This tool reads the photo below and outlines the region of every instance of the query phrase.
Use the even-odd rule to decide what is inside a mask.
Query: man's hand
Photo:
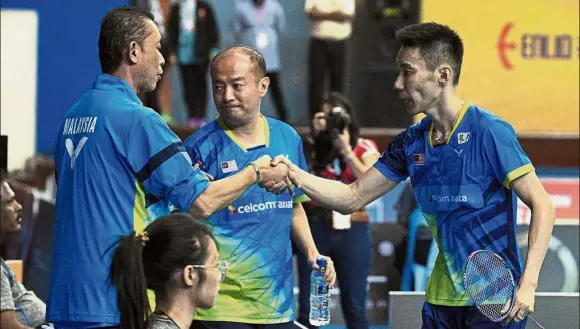
[[[271,163],[271,158],[266,155],[255,161],[258,166],[260,173],[260,186],[265,187],[267,191],[271,192],[275,194],[281,194],[288,188],[293,196],[294,190],[292,184],[288,178],[288,167],[285,163],[274,167]]]
[[[352,152],[352,148],[350,144],[350,136],[349,131],[345,128],[343,132],[339,134],[337,134],[337,137],[332,141],[333,145],[338,151],[341,155],[346,156]]]
[[[502,321],[501,325],[505,326],[511,322],[509,321],[519,322],[526,318],[527,314],[533,312],[534,308],[535,296],[535,291],[536,289],[534,285],[523,283],[525,282],[521,282],[518,286],[516,291],[514,305],[509,315]]]
[[[286,165],[288,168],[288,177],[290,182],[295,186],[299,188],[301,187],[301,185],[298,179],[298,172],[300,169],[290,161],[287,157],[280,155],[272,159],[270,164],[274,167],[281,165]]]
[[[334,288],[334,286],[336,279],[336,274],[333,262],[330,257],[329,257],[319,254],[315,256],[308,259],[308,262],[312,269],[319,269],[319,267],[316,263],[316,259],[319,257],[324,257],[327,261],[327,265],[325,269],[324,275],[325,281],[329,284],[329,288]]]
[[[280,155],[272,159],[270,163],[271,167],[276,167],[283,166],[288,168],[287,175],[284,182],[280,182],[268,181],[263,180],[263,187],[269,192],[276,194],[280,194],[284,192],[287,187],[292,195],[294,195],[294,190],[297,185],[296,182],[298,181],[297,176],[297,172],[298,168],[285,156]]]

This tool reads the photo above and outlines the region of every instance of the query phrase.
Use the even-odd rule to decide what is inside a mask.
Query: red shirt
[[[356,179],[349,165],[347,163],[345,167],[338,175],[334,168],[328,167],[321,171],[315,173],[317,176],[329,179],[335,180],[339,180],[346,184],[349,184],[355,181]],[[359,138],[358,142],[353,151],[354,155],[361,161],[367,155],[375,153],[379,153],[377,145],[373,140],[367,139]]]

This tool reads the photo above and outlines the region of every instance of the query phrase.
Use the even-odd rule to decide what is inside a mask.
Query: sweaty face
[[[231,53],[222,55],[213,66],[211,74],[212,76],[212,89],[215,106],[220,115],[230,127],[244,125],[251,121],[255,116],[259,114],[261,98],[266,94],[270,80],[267,78],[258,79],[254,72],[254,66],[249,57],[243,54],[233,52]]]
[[[0,188],[1,190],[1,210],[2,214],[1,219],[1,232],[12,232],[17,231],[21,229],[21,224],[22,220],[21,215],[22,211],[22,207],[15,199],[15,194],[6,182],[3,182]]]
[[[417,47],[402,47],[399,52],[396,61],[399,68],[399,73],[394,85],[394,87],[399,93],[399,97],[404,101],[407,112],[412,115],[424,112],[430,108],[435,106],[438,98],[442,91],[442,87],[438,83],[438,78],[435,72],[428,69]]]
[[[151,32],[141,45],[137,45],[135,58],[137,62],[136,64],[134,77],[135,83],[139,92],[149,92],[154,90],[163,72],[162,66],[164,65],[165,61],[160,51],[161,47],[160,42],[161,36],[157,27],[152,21],[148,20],[147,23]]]
[[[200,308],[204,309],[211,308],[214,304],[219,291],[220,281],[222,275],[220,270],[218,269],[219,263],[219,254],[215,242],[210,238],[208,249],[208,256],[204,265],[206,265],[205,274],[205,279],[200,284],[195,296],[197,299],[196,305]]]

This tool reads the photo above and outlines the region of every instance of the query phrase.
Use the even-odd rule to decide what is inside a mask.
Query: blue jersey
[[[431,119],[427,117],[394,138],[375,166],[388,179],[398,182],[410,177],[415,197],[437,242],[440,251],[428,284],[427,302],[438,305],[460,306],[469,304],[463,285],[463,268],[470,253],[479,249],[491,250],[502,256],[512,269],[516,280],[522,275],[522,265],[516,238],[516,216],[517,198],[509,187],[513,180],[535,169],[521,147],[513,128],[501,119],[475,106],[466,104],[462,108],[447,144],[433,147],[430,142],[433,126]]]
[[[208,180],[200,170],[194,169],[182,143],[157,113],[145,107],[125,80],[101,73],[93,86],[67,113],[56,142],[57,195],[56,199],[54,245],[47,313],[47,319],[60,327],[85,328],[119,324],[115,288],[109,287],[108,272],[112,252],[105,252],[119,236],[129,234],[132,230],[141,231],[147,220],[147,206],[166,199],[181,210],[187,211],[192,201],[209,186]]]
[[[219,293],[214,307],[207,310],[198,310],[195,319],[209,321],[222,321],[263,324],[268,323],[281,323],[293,320],[294,316],[293,274],[290,232],[293,213],[293,203],[302,201],[307,198],[301,190],[296,190],[293,198],[288,191],[280,195],[272,194],[255,184],[228,207],[209,217],[206,222],[212,229],[219,244],[220,257],[229,263],[226,279],[221,283]],[[303,169],[307,168],[300,137],[295,130],[283,122],[263,117],[267,140],[266,145],[247,149],[237,142],[236,138],[220,118],[206,125],[185,141],[185,145],[194,163],[199,162],[203,171],[210,173],[217,180],[230,176],[246,167],[249,163],[263,155],[277,156],[281,154],[289,157],[291,161]]]

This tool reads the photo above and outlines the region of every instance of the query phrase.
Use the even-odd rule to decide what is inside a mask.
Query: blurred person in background
[[[205,124],[207,96],[208,65],[211,59],[218,51],[220,39],[217,22],[212,7],[208,2],[201,0],[174,0],[171,10],[171,14],[168,26],[171,54],[170,63],[179,65],[181,71],[184,96],[187,106],[188,123],[190,127],[199,127]]]
[[[0,305],[0,327],[3,329],[20,329],[37,327],[43,324],[45,320],[46,305],[33,292],[26,289],[23,285],[19,283],[15,274],[6,263],[4,259],[1,260]],[[0,216],[0,246],[4,241],[7,233],[16,232],[21,231],[22,216],[21,218],[22,209],[21,205],[15,200],[15,195],[11,188],[6,181],[6,173],[0,169],[1,218]]]
[[[323,96],[330,91],[344,92],[344,70],[346,62],[346,55],[347,41],[352,33],[352,23],[355,13],[355,0],[305,0],[305,12],[311,23],[308,65],[309,110],[312,116],[317,110]]]
[[[259,51],[264,57],[267,64],[267,75],[270,80],[270,84],[269,88],[274,101],[279,120],[287,123],[287,111],[284,102],[280,74],[281,67],[280,54],[280,34],[283,30],[285,25],[285,15],[282,5],[276,0],[239,0],[235,2],[233,15],[231,21],[231,25],[235,38],[236,43],[249,46]]]
[[[220,261],[216,241],[211,232],[204,224],[188,215],[180,213],[175,213],[155,220],[140,233],[132,232],[128,235],[120,237],[113,247],[117,247],[114,251],[110,268],[110,281],[117,291],[117,304],[119,308],[122,328],[143,329],[188,329],[195,315],[197,308],[211,308],[214,304],[221,282],[225,277],[227,263]],[[155,309],[152,313],[147,294],[147,289],[153,290],[156,296]]]
[[[367,279],[371,268],[372,256],[372,245],[369,218],[364,208],[356,211],[351,215],[343,215],[325,208],[312,200],[304,205],[315,243],[320,252],[331,257],[334,261],[340,289],[341,306],[348,328],[366,329],[370,326],[366,309]],[[312,119],[311,134],[305,141],[305,152],[308,158],[309,170],[314,175],[350,184],[371,167],[379,157],[377,146],[373,140],[360,138],[359,127],[353,115],[353,109],[348,99],[340,93],[331,92],[322,102]],[[298,252],[299,289],[300,287],[298,321],[308,327],[313,328],[309,323],[310,267],[302,253]]]
[[[269,157],[263,157],[242,168],[235,174],[223,180],[211,182],[202,171],[193,166],[183,144],[157,112],[143,106],[136,94],[153,90],[160,78],[164,59],[160,52],[160,34],[150,12],[138,7],[119,7],[108,12],[102,20],[99,38],[99,56],[102,72],[98,74],[95,83],[66,114],[57,136],[55,150],[57,190],[54,221],[54,245],[46,319],[58,328],[91,328],[118,327],[119,321],[115,290],[107,286],[107,275],[111,254],[105,252],[117,236],[129,234],[133,229],[139,231],[153,218],[148,215],[149,209],[158,204],[171,204],[176,210],[190,214],[196,218],[206,218],[213,213],[226,207],[238,198],[260,178],[284,183],[288,168],[271,169]]]

